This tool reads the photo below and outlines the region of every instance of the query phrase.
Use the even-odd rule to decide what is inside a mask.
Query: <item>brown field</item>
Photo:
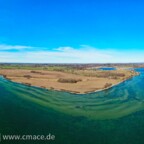
[[[119,69],[115,71],[104,71],[96,70],[98,71],[92,70],[75,70],[71,72],[60,72],[56,71],[38,70],[31,70],[13,69],[0,69],[0,75],[2,75],[6,78],[15,82],[21,83],[31,86],[29,85],[38,86],[44,88],[57,90],[62,91],[67,91],[73,93],[77,93],[82,94],[96,91],[105,89],[115,85],[136,75],[137,75],[137,73],[133,71],[123,69]]]

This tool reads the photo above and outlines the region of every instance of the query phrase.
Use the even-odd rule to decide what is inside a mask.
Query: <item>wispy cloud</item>
[[[28,49],[32,49],[34,47],[28,46],[16,45],[12,45],[0,44],[0,50],[19,50]]]
[[[63,63],[89,63],[100,62],[104,62],[105,59],[110,60],[111,58],[111,52],[109,51],[102,51],[95,48],[86,47],[87,46],[78,48],[68,47],[61,47],[53,49],[56,51],[42,51],[32,52],[28,52],[26,56],[28,60],[30,55],[31,55],[31,58],[34,59],[37,57],[38,58],[37,60],[46,62]]]
[[[0,54],[0,62],[15,62],[34,63],[106,63],[129,62],[144,62],[144,60],[143,56],[144,52],[132,51],[118,51],[110,49],[99,49],[91,46],[85,45],[81,45],[81,46],[77,48],[69,47],[71,46],[61,47],[55,48],[50,50],[45,48],[42,48],[38,50],[34,50],[34,47],[24,46],[9,46],[5,45],[5,49],[9,50],[14,48],[19,50],[22,49],[28,49],[25,51],[12,52],[6,51],[1,51]]]

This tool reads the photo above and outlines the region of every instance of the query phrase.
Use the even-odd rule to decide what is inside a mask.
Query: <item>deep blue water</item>
[[[51,91],[39,88],[34,87],[30,87],[23,85],[11,82],[7,80],[0,76],[0,133],[5,134],[45,134],[51,133],[56,136],[56,140],[51,143],[58,144],[144,144],[144,76],[144,69],[135,69],[141,73],[140,76],[136,76],[133,78],[110,89],[101,92],[81,95],[72,94],[65,92]],[[44,143],[41,141],[29,141],[28,143],[39,143],[37,144]],[[21,141],[20,143],[27,143]]]

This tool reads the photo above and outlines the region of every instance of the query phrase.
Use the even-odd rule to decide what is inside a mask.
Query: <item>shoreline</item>
[[[79,95],[90,94],[104,91],[112,88],[126,81],[131,79],[136,76],[140,75],[140,73],[136,72],[136,75],[134,75],[124,80],[112,85],[109,87],[105,88],[92,91],[88,91],[83,93],[77,92],[66,90],[64,89],[60,90],[53,88],[53,89],[42,87],[44,86],[38,86],[30,84],[28,84],[21,82],[17,82],[12,80],[8,78],[4,75],[1,74],[2,77],[7,80],[14,83],[21,84],[26,86],[39,88],[51,91],[66,92],[70,93],[71,94],[75,94]]]

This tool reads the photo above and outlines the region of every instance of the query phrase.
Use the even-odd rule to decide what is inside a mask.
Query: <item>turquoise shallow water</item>
[[[126,144],[144,144],[144,137],[143,139],[144,132],[144,69],[135,69],[141,73],[141,75],[135,77],[108,90],[101,92],[89,94],[81,95],[66,93],[67,92],[50,91],[43,89],[34,87],[30,87],[23,85],[11,82],[7,80],[0,76],[0,133],[5,134],[47,134],[51,133],[56,135],[56,140],[51,143],[60,144]],[[31,141],[27,143],[37,143]],[[45,142],[39,141],[38,143],[43,143]],[[19,143],[25,143],[24,141]]]

